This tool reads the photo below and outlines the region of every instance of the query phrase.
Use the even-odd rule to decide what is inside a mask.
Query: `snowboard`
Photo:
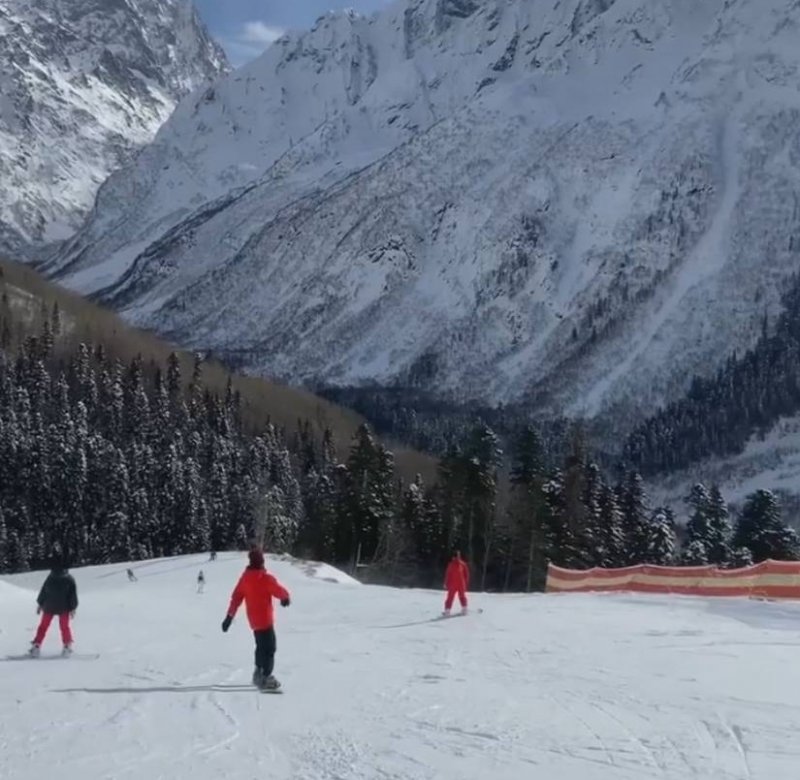
[[[449,614],[442,614],[438,616],[435,620],[446,620],[454,618],[463,617],[467,617],[471,615],[477,614],[481,614],[483,612],[483,608],[476,608],[478,609],[473,609],[465,613],[459,611]]]
[[[35,656],[26,653],[19,655],[7,655],[4,660],[9,661],[22,661],[27,660],[31,661],[70,660],[96,660],[100,657],[99,654],[75,653],[65,656],[60,653]]]

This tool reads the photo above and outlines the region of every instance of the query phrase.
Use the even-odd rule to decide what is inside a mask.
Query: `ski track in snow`
[[[486,610],[458,620],[433,620],[441,607],[442,593],[359,586],[325,581],[334,570],[276,560],[269,565],[293,592],[293,607],[277,610],[278,650],[276,672],[284,685],[284,696],[263,696],[250,687],[252,639],[242,612],[227,635],[218,630],[230,592],[245,561],[239,554],[224,554],[215,563],[198,556],[135,565],[140,581],[128,583],[124,564],[76,570],[82,604],[74,625],[78,652],[100,653],[98,660],[0,663],[0,778],[51,779],[55,760],[62,776],[87,780],[140,778],[350,780],[514,779],[530,776],[568,780],[796,780],[800,759],[800,668],[795,659],[800,640],[800,607],[734,600],[616,596],[473,595],[473,604]],[[34,597],[43,572],[0,578],[0,658],[23,651],[35,626]],[[195,573],[202,567],[207,575],[206,593],[195,594]],[[45,652],[57,652],[58,633],[49,635]]]

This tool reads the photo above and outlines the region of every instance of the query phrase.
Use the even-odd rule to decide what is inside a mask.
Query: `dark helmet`
[[[249,552],[249,564],[251,568],[259,569],[264,567],[264,555],[262,550],[257,546],[253,546]]]

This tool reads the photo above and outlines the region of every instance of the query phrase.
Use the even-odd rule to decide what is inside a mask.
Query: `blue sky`
[[[389,0],[195,0],[195,4],[214,37],[224,46],[233,64],[239,65],[259,55],[267,46],[287,29],[297,29],[310,28],[319,16],[330,10],[349,8],[365,13],[371,13],[389,4]]]

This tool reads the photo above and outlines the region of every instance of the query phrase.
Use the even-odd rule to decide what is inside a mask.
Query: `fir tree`
[[[0,572],[6,572],[10,571],[9,541],[4,514],[0,506]]]
[[[616,568],[626,565],[627,561],[626,541],[624,531],[623,516],[617,501],[617,495],[611,487],[604,485],[601,493],[599,505],[599,526],[600,564],[605,567]]]
[[[508,544],[509,568],[514,550],[518,545],[524,550],[524,586],[527,593],[543,581],[546,569],[542,528],[545,509],[545,499],[543,491],[545,480],[544,457],[540,437],[534,428],[529,425],[524,427],[513,443],[512,450],[511,482],[512,490],[510,511],[511,521],[511,537]]]
[[[753,556],[749,549],[745,548],[736,548],[731,553],[730,560],[728,566],[730,568],[741,568],[748,567],[753,565]]]
[[[758,490],[747,497],[741,514],[738,520],[733,539],[734,548],[745,548],[751,551],[753,561],[758,563],[768,559],[781,560],[797,560],[800,556],[800,546],[797,533],[786,525],[782,518],[777,501],[773,493],[767,490]]]
[[[710,512],[711,499],[708,491],[703,484],[699,483],[692,487],[686,499],[686,503],[690,511],[690,516],[686,529],[686,546],[701,546],[705,552],[702,556],[706,562],[711,562],[712,535]]]
[[[684,548],[681,555],[681,564],[688,566],[699,566],[708,564],[707,549],[701,540],[695,539]]]
[[[724,566],[728,564],[731,558],[730,542],[732,535],[732,529],[727,505],[718,487],[713,485],[709,493],[708,515],[708,522],[709,536],[707,547],[709,562],[719,566]]]
[[[644,560],[647,554],[650,535],[649,530],[647,500],[641,477],[638,473],[630,471],[624,482],[617,490],[617,495],[622,517],[623,529],[625,537],[626,559],[626,564],[637,564]]]
[[[649,526],[648,552],[644,562],[657,565],[669,565],[673,560],[675,552],[675,537],[674,524],[667,509],[662,508],[655,511]]]

